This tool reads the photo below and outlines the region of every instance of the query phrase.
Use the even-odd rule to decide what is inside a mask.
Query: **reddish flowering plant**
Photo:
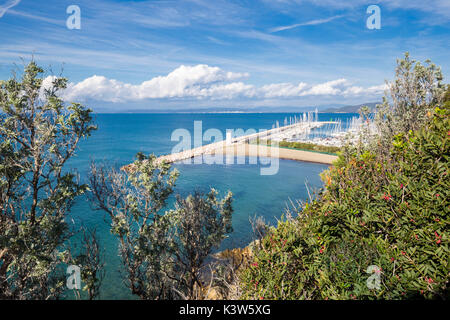
[[[436,232],[435,231],[436,243],[439,244],[441,242],[442,236],[441,236]]]

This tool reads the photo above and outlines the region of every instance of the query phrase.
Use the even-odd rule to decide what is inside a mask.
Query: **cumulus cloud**
[[[360,86],[353,86],[347,79],[338,79],[316,84],[309,84],[305,82],[293,83],[276,83],[268,84],[258,87],[254,85],[245,83],[241,80],[249,77],[249,73],[227,72],[217,67],[202,64],[194,66],[181,66],[164,76],[158,76],[138,84],[130,84],[113,79],[109,79],[103,76],[95,75],[77,83],[70,83],[62,96],[66,101],[81,101],[92,100],[116,103],[138,101],[145,101],[151,99],[195,99],[228,100],[241,98],[262,100],[267,99],[285,99],[309,96],[341,96],[345,97],[354,96],[374,95],[383,93],[384,85],[365,88]],[[44,85],[49,85],[53,78],[49,77],[44,80]]]
[[[233,83],[213,85],[209,87],[205,88],[194,88],[189,92],[190,96],[194,96],[204,98],[210,98],[214,100],[221,99],[231,99],[235,98],[239,96],[246,97],[250,98],[255,96],[255,89],[253,85],[245,84],[241,82],[233,82]]]
[[[134,85],[121,82],[117,80],[95,75],[76,84],[70,83],[66,91],[64,97],[69,100],[80,99],[91,99],[112,102],[121,102],[160,98],[206,97],[212,96],[215,92],[226,97],[230,97],[230,91],[240,92],[244,88],[248,88],[242,84],[236,83],[232,86],[228,85],[219,85],[222,83],[248,77],[248,73],[242,73],[226,72],[217,67],[211,67],[207,65],[186,66],[182,65],[170,73],[166,76],[159,76],[143,82],[138,85]]]
[[[290,83],[281,83],[265,85],[261,87],[259,91],[262,96],[266,98],[271,98],[290,97],[301,96],[302,92],[307,86],[307,83],[301,82],[297,85]]]
[[[388,87],[385,83],[381,85],[368,87],[369,88],[365,88],[358,86],[354,86],[346,88],[342,93],[345,96],[357,96],[366,94],[371,95],[380,94],[384,92],[384,91],[388,89]]]
[[[330,81],[312,86],[311,88],[304,92],[302,92],[302,96],[309,95],[336,95],[342,92],[342,91],[345,87],[349,85],[349,82],[345,79],[338,79],[336,80]]]

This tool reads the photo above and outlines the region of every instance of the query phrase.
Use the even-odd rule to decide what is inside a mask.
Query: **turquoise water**
[[[174,164],[180,173],[175,192],[185,196],[195,190],[208,191],[210,187],[216,188],[222,196],[230,189],[234,195],[233,233],[222,244],[221,249],[246,246],[252,239],[252,234],[249,217],[254,215],[263,216],[268,223],[274,224],[280,218],[290,199],[306,200],[308,196],[305,181],[311,190],[321,188],[319,173],[326,169],[326,165],[286,160],[280,160],[278,172],[274,175],[260,175],[260,169],[266,164],[238,164],[229,165],[221,164]],[[69,167],[77,169],[84,181],[91,160],[103,160],[117,167],[130,163],[137,152],[152,153],[159,155],[170,153],[172,149],[178,142],[171,141],[171,133],[178,128],[184,128],[193,133],[194,121],[202,121],[203,131],[212,128],[221,130],[225,136],[225,129],[270,129],[277,119],[280,123],[294,114],[271,114],[98,114],[94,117],[99,129],[87,140],[81,142],[77,156],[70,160]],[[119,272],[120,260],[117,254],[117,241],[109,232],[108,217],[102,212],[93,210],[85,198],[79,198],[71,211],[71,216],[77,225],[81,224],[96,228],[105,251],[106,272],[101,294],[101,299],[129,299],[130,295],[122,283]],[[319,114],[319,121],[339,117],[346,120],[355,114]]]

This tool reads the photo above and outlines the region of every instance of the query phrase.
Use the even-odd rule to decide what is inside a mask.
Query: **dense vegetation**
[[[339,147],[333,146],[318,145],[318,144],[303,142],[295,142],[283,141],[279,141],[278,144],[279,147],[286,148],[302,150],[307,151],[311,151],[323,153],[333,154],[337,154],[337,153],[340,149]],[[257,143],[260,144],[270,145],[272,144],[271,140],[258,140]]]
[[[77,103],[66,105],[56,94],[66,87],[67,79],[54,77],[49,87],[43,88],[42,70],[32,61],[25,69],[21,79],[14,78],[0,83],[0,299],[59,299],[66,290],[65,266],[72,264],[80,266],[85,294],[76,291],[77,297],[95,298],[99,296],[102,274],[101,248],[94,231],[83,230],[80,249],[74,250],[69,241],[76,230],[67,221],[74,200],[83,194],[89,194],[94,204],[109,215],[111,231],[117,238],[124,269],[124,280],[132,293],[143,299],[204,299],[214,289],[223,296],[236,280],[233,268],[225,270],[223,262],[215,270],[206,262],[211,253],[231,231],[232,197],[230,193],[220,200],[213,189],[207,194],[196,193],[185,198],[177,197],[174,209],[166,212],[166,205],[179,174],[166,163],[157,163],[155,157],[138,154],[131,171],[125,172],[92,163],[89,185],[79,183],[76,172],[64,170],[67,162],[75,153],[80,140],[89,137],[94,129],[90,110]],[[322,174],[325,186],[315,199],[300,208],[293,208],[277,227],[267,228],[259,223],[256,228],[262,239],[244,252],[250,262],[232,259],[233,266],[241,266],[239,286],[232,296],[253,299],[384,299],[447,298],[449,287],[449,190],[450,86],[445,93],[440,69],[428,62],[424,65],[410,59],[408,54],[398,64],[395,81],[389,84],[390,95],[378,109],[374,121],[377,131],[363,130],[358,143],[344,145],[334,166]],[[306,149],[315,147],[287,143],[287,147]],[[367,110],[361,110],[361,117],[367,117]]]
[[[379,134],[362,136],[358,145],[347,145],[342,151],[333,166],[321,175],[326,186],[315,199],[301,208],[293,208],[298,216],[282,219],[276,228],[272,227],[255,250],[253,261],[241,274],[240,286],[243,291],[243,298],[252,299],[388,299],[449,298],[449,200],[450,181],[448,177],[450,150],[449,146],[450,130],[449,116],[450,110],[450,87],[445,94],[440,69],[428,62],[424,65],[410,59],[408,54],[398,62],[395,81],[389,85],[390,101],[386,98],[382,106],[378,107],[376,122]]]
[[[67,86],[67,78],[53,77],[48,85],[44,85],[43,70],[33,61],[26,66],[22,75],[0,83],[0,299],[60,299],[67,293],[66,271],[68,266],[79,268],[83,288],[73,287],[76,298],[98,298],[104,273],[101,246],[94,230],[81,229],[70,222],[70,210],[75,199],[87,193],[97,208],[107,212],[110,216],[111,233],[117,237],[124,270],[124,280],[132,293],[143,299],[198,299],[204,297],[204,270],[207,257],[231,231],[232,197],[230,192],[221,200],[217,199],[217,193],[213,189],[206,195],[196,193],[183,199],[178,196],[174,210],[165,211],[167,199],[172,195],[178,173],[165,163],[155,163],[155,157],[138,154],[132,172],[120,172],[109,166],[92,165],[89,184],[80,184],[77,172],[68,170],[66,164],[76,153],[80,140],[89,137],[96,128],[89,109],[77,103],[66,104],[57,94]],[[208,284],[214,284],[214,279],[208,279]]]
[[[119,253],[125,269],[125,282],[133,294],[143,299],[200,299],[204,297],[203,270],[205,266],[205,261],[214,248],[218,247],[227,234],[232,231],[231,221],[232,211],[232,194],[230,193],[222,200],[217,199],[217,192],[213,189],[206,195],[196,193],[184,199],[178,196],[174,210],[167,211],[163,210],[169,197],[173,192],[173,188],[178,177],[178,172],[170,169],[170,165],[166,163],[157,163],[154,154],[148,157],[140,153],[129,172],[118,171],[113,168],[91,164],[90,185],[92,192],[92,199],[98,209],[105,211],[110,216],[111,233],[116,236],[119,242]]]
[[[80,140],[89,136],[96,127],[92,124],[91,111],[76,103],[65,106],[63,102],[57,95],[58,91],[66,87],[68,79],[55,77],[45,89],[41,77],[44,71],[32,61],[25,69],[21,78],[14,77],[9,80],[0,82],[0,269],[0,299],[47,299],[59,297],[65,288],[65,271],[57,268],[66,263],[70,264],[76,258],[70,248],[63,246],[72,233],[65,219],[73,202],[76,198],[87,191],[87,186],[79,183],[76,173],[63,171],[65,164],[74,155]],[[87,255],[91,255],[92,251],[88,248]]]
[[[337,152],[341,149],[338,147],[332,146],[316,145],[318,144],[299,142],[294,142],[283,141],[279,142],[279,147],[283,147],[295,149],[313,151],[317,152],[326,153],[337,154]]]

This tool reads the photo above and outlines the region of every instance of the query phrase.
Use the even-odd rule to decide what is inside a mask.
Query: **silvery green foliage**
[[[69,252],[62,247],[70,235],[65,219],[74,199],[86,191],[87,186],[78,183],[75,172],[63,172],[64,164],[74,155],[80,139],[88,137],[95,127],[92,123],[91,111],[76,103],[72,103],[67,107],[57,95],[58,91],[66,87],[67,79],[54,76],[50,85],[44,89],[42,75],[44,71],[32,61],[26,66],[20,81],[15,77],[9,80],[0,82],[0,261],[0,298],[11,299],[44,299],[57,298],[63,289],[64,281],[56,271],[61,262],[69,262]]]
[[[92,199],[97,209],[105,211],[111,219],[111,232],[119,239],[119,250],[124,268],[126,283],[132,293],[143,299],[171,298],[170,286],[172,281],[164,275],[168,272],[170,255],[169,248],[169,240],[166,236],[168,222],[161,211],[172,193],[178,174],[176,170],[170,171],[170,165],[165,163],[157,164],[153,155],[149,157],[139,154],[131,169],[126,172],[107,167],[105,165],[99,166],[94,163],[91,164],[90,184],[92,191]]]
[[[132,293],[143,299],[168,299],[191,298],[198,293],[201,286],[200,271],[206,258],[214,247],[220,244],[226,233],[231,232],[231,194],[227,195],[224,200],[218,202],[214,189],[205,197],[196,194],[185,199],[178,198],[176,208],[167,212],[162,211],[171,195],[179,173],[164,162],[158,163],[154,154],[147,157],[139,153],[136,161],[124,171],[97,165],[93,163],[91,167],[90,183],[92,191],[92,197],[97,209],[107,212],[111,219],[111,232],[119,239],[119,251],[125,271],[125,281]]]
[[[79,290],[73,290],[79,300],[82,296],[82,291],[86,292],[86,298],[92,300],[100,297],[100,289],[105,276],[104,261],[104,250],[99,240],[95,229],[82,228],[81,233],[81,246],[76,256],[71,260],[71,264],[78,266],[82,266],[80,277],[84,287]]]
[[[396,77],[394,81],[386,83],[387,89],[386,95],[383,99],[383,103],[377,107],[377,111],[375,115],[375,123],[379,134],[376,141],[377,145],[372,146],[384,154],[390,151],[386,148],[391,142],[394,135],[401,133],[407,134],[420,128],[425,121],[427,112],[434,106],[442,103],[445,91],[445,86],[442,82],[443,76],[440,68],[427,59],[424,64],[410,58],[409,53],[405,53],[404,59],[398,59],[395,73]]]
[[[174,268],[171,277],[176,279],[176,291],[183,299],[199,299],[204,298],[204,294],[206,290],[205,276],[208,272],[205,263],[207,257],[211,254],[213,249],[218,248],[221,243],[226,237],[227,234],[232,232],[232,193],[230,192],[221,200],[217,199],[217,192],[214,188],[206,195],[197,192],[189,196],[185,199],[178,197],[175,210],[168,212],[166,216],[172,231],[171,244],[174,254]],[[207,277],[211,277],[208,273]]]
[[[427,59],[424,64],[410,58],[407,51],[403,59],[398,59],[395,74],[395,80],[391,82],[386,82],[387,89],[383,98],[383,103],[377,106],[373,115],[368,108],[361,108],[360,115],[363,120],[361,129],[355,142],[348,137],[341,150],[342,154],[346,159],[356,154],[363,154],[366,150],[373,151],[381,157],[387,157],[390,151],[392,139],[397,134],[407,135],[421,127],[426,120],[427,113],[431,111],[434,106],[442,104],[445,92],[445,86],[442,82],[443,76],[440,68]]]

